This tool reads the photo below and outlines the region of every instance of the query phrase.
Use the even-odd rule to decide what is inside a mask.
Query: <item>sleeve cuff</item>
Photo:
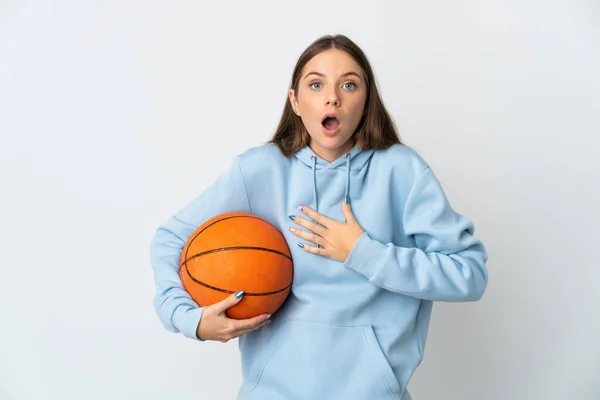
[[[174,326],[185,336],[189,338],[201,341],[205,341],[198,338],[196,334],[198,326],[200,322],[204,308],[203,307],[195,308],[188,308],[180,307],[174,312],[172,320]]]
[[[370,279],[374,276],[378,268],[377,260],[384,250],[385,250],[386,246],[370,238],[366,232],[364,232],[359,238],[346,260],[344,262],[344,266],[361,274]]]

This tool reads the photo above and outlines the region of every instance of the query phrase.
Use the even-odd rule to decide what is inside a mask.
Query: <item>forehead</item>
[[[346,52],[336,49],[331,49],[320,53],[315,56],[307,62],[303,69],[303,76],[310,72],[318,72],[330,76],[338,76],[350,72],[355,72],[361,76],[363,76],[363,71],[359,64]]]

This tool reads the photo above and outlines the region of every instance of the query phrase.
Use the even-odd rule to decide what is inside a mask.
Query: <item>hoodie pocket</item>
[[[399,399],[402,391],[397,379],[382,350],[371,325],[354,326],[332,325],[292,320],[281,321],[282,325],[263,352],[254,369],[248,376],[251,380],[249,391],[257,398],[270,398],[276,392],[284,398],[303,399],[327,398],[331,400],[340,399]]]

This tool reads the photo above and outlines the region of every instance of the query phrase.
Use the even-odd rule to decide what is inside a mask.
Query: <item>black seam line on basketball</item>
[[[206,287],[213,290],[225,293],[232,294],[237,293],[234,291],[228,290],[212,286],[200,281],[193,277],[185,265],[185,270],[189,277],[196,283]],[[244,296],[265,296],[277,294],[288,289],[292,284],[292,283],[283,288],[275,291],[269,292],[254,293],[252,292],[244,292]]]
[[[259,217],[250,215],[236,215],[238,216],[233,216],[222,218],[216,221],[205,227],[192,238],[189,245],[186,250],[185,259],[187,260],[188,251],[191,246],[192,242],[203,232],[210,227],[214,225],[219,222],[234,218],[250,218],[257,219],[261,221],[266,222],[265,220]]]
[[[266,248],[250,246],[236,246],[234,247],[230,247],[214,249],[199,253],[191,257],[186,259],[180,266],[180,267],[189,261],[199,257],[205,255],[217,252],[227,251],[244,250],[260,251],[264,251],[276,254],[285,257],[291,261],[293,261],[291,257],[284,253],[277,250]]]

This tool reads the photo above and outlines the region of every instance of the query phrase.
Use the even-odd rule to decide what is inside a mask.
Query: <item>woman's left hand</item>
[[[297,236],[320,246],[320,247],[309,245],[306,243],[298,243],[298,245],[308,252],[324,256],[342,262],[346,260],[357,241],[364,231],[354,217],[349,203],[343,202],[342,207],[342,211],[346,219],[345,223],[334,220],[324,216],[305,206],[300,206],[298,209],[320,225],[315,224],[311,220],[297,216],[289,216],[294,222],[310,231],[310,233],[298,228],[290,227],[290,231]]]

